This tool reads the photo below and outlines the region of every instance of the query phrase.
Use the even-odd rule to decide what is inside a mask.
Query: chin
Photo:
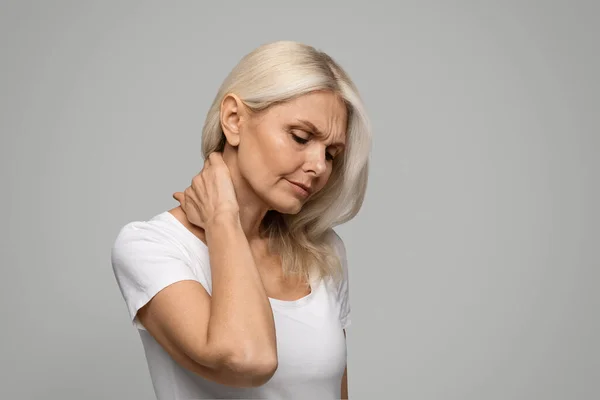
[[[310,197],[304,199],[291,193],[289,189],[285,187],[285,190],[281,191],[280,190],[269,193],[263,197],[264,201],[270,206],[269,209],[276,211],[279,213],[292,215],[297,214],[301,211],[305,203]]]
[[[303,206],[287,207],[279,207],[275,206],[277,207],[273,207],[273,209],[282,214],[286,214],[293,215],[297,214],[301,211],[302,207]]]
[[[286,199],[288,201],[273,201],[271,208],[272,209],[282,214],[288,214],[292,215],[297,214],[302,210],[304,203],[300,201],[296,198],[292,197],[290,200]]]

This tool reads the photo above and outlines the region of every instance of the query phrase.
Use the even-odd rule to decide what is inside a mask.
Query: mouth
[[[292,186],[295,190],[295,192],[304,197],[306,197],[310,195],[312,191],[312,188],[303,184],[298,182],[288,181],[289,182],[290,182]]]

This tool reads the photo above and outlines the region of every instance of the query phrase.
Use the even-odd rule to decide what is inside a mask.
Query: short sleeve
[[[156,225],[149,222],[133,222],[124,226],[118,234],[111,251],[111,259],[113,271],[133,325],[139,329],[146,330],[137,318],[137,312],[162,289],[176,282],[184,280],[198,280],[181,250],[176,245],[170,237]]]
[[[338,291],[337,295],[339,307],[340,322],[343,329],[346,329],[351,323],[351,308],[350,301],[349,278],[347,255],[345,245],[340,236],[334,231],[333,232],[334,245],[341,262],[342,270],[342,278],[338,286]]]

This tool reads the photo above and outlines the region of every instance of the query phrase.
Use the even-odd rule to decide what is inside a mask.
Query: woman
[[[113,269],[132,320],[141,337],[157,399],[194,399],[215,398],[332,399],[347,398],[345,329],[351,323],[345,245],[331,227],[354,218],[362,204],[367,184],[370,130],[358,92],[346,73],[327,55],[307,45],[285,40],[264,45],[244,57],[225,79],[209,111],[203,129],[202,148],[205,161],[202,171],[194,177],[190,187],[173,195],[181,205],[145,221],[134,221],[122,227],[112,250]]]

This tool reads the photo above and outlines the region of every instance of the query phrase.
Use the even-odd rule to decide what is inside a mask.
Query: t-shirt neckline
[[[284,300],[268,297],[272,305],[288,308],[294,308],[304,306],[314,297],[317,287],[311,283],[310,285],[311,289],[310,293],[296,300]],[[204,250],[208,251],[208,248],[206,244],[196,236],[172,214],[168,211],[165,211],[154,218],[163,220],[167,219],[176,225],[177,225],[180,230],[185,231],[185,234],[193,241],[200,244]]]

